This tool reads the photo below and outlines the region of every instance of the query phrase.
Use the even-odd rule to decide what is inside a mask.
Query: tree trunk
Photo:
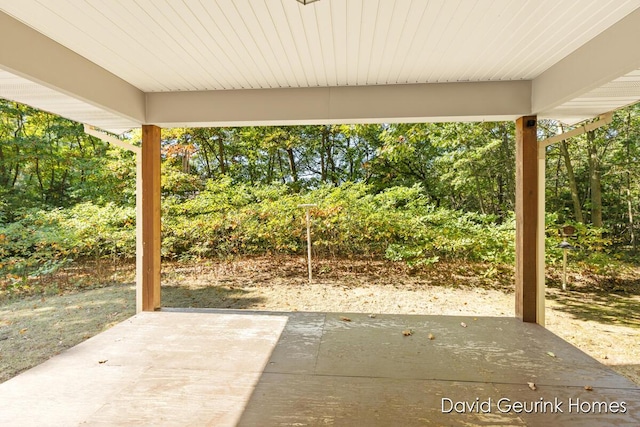
[[[298,179],[298,175],[296,167],[294,153],[292,148],[286,148],[286,149],[291,176],[294,183],[297,183]]]
[[[330,128],[331,127],[327,126],[325,127],[327,136],[326,141],[326,146],[327,170],[330,166],[331,173],[329,177],[331,181],[334,185],[338,184],[337,180],[336,167],[335,162],[333,156],[333,145],[331,139]],[[329,175],[328,170],[326,175]]]
[[[183,153],[180,160],[181,160],[181,171],[186,174],[187,173],[189,173],[189,164],[187,155],[184,151]]]
[[[591,190],[591,217],[592,225],[599,228],[603,226],[602,219],[602,204],[601,181],[600,161],[599,160],[595,144],[595,131],[589,131],[587,134],[587,144],[589,159],[590,184]]]
[[[561,141],[560,146],[561,153],[564,159],[565,166],[567,173],[573,206],[575,220],[580,223],[584,223],[584,219],[578,192],[576,180],[570,157],[568,150],[566,141]]]
[[[326,128],[324,127],[322,128],[321,139],[320,161],[321,173],[321,182],[325,183],[327,179],[327,168],[325,160],[326,147],[327,143],[327,135]]]
[[[11,185],[11,189],[13,189],[15,187],[18,177],[19,177],[20,165],[18,162],[16,162],[15,169]]]
[[[226,166],[225,160],[224,143],[222,137],[218,137],[218,158],[220,167],[221,175],[225,175],[227,171]]]
[[[2,149],[2,145],[0,143],[0,184],[4,187],[6,187],[9,181],[9,179],[6,168],[4,154]]]
[[[627,213],[628,221],[629,243],[635,252],[636,247],[636,243],[634,227],[633,202],[631,188],[632,190],[631,177],[631,138],[630,134],[631,122],[631,112],[629,112],[627,116],[626,131],[626,157],[627,161],[626,174],[626,183]]]
[[[208,149],[203,149],[201,151],[204,157],[205,162],[205,166],[208,178],[211,178],[212,176],[211,166],[208,151]]]
[[[277,156],[280,174],[280,180],[281,178],[283,184],[286,184],[286,182],[283,164],[281,154],[281,153],[279,150],[276,152]]]
[[[39,166],[39,159],[37,155],[36,154],[35,161],[35,172],[39,187],[41,196],[43,202],[46,202],[46,192],[45,192],[41,174]]]
[[[347,139],[346,146],[346,150],[348,162],[349,174],[349,178],[350,182],[355,180],[354,171],[354,158],[351,148],[352,137],[350,135]]]
[[[271,184],[273,182],[274,172],[274,161],[273,154],[270,150],[267,165],[267,183]]]
[[[476,194],[480,209],[482,214],[486,214],[486,210],[484,204],[480,187],[480,180],[478,176],[479,175],[474,174],[474,178],[476,189]]]

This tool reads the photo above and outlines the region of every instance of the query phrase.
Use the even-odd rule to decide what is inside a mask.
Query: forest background
[[[404,263],[415,269],[452,260],[482,264],[486,275],[511,274],[514,260],[515,150],[513,122],[443,123],[162,129],[162,257],[167,260],[191,261],[270,254],[303,254],[306,248],[303,203],[318,204],[312,211],[314,252],[317,257],[366,257]],[[135,159],[133,154],[108,145],[84,132],[81,124],[0,99],[0,297],[34,293],[33,282],[73,263],[105,258],[128,262],[135,258]],[[546,159],[547,262],[552,266],[562,259],[558,229],[569,224],[576,227],[572,268],[591,271],[610,279],[629,267],[637,267],[638,216],[640,207],[640,105],[616,111],[612,124],[549,147]],[[566,130],[557,122],[539,121],[539,140]],[[126,135],[133,144],[140,144],[139,131]]]

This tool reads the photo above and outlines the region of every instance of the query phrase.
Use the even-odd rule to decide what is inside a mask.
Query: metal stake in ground
[[[302,204],[297,206],[305,209],[306,216],[307,238],[308,265],[308,279],[310,284],[312,281],[312,275],[311,252],[312,245],[311,240],[311,225],[310,208],[318,206],[316,204]]]

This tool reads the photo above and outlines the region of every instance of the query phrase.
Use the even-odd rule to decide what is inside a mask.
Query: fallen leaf
[[[537,388],[535,384],[535,383],[532,382],[528,382],[528,387],[532,390],[534,391],[538,389]]]
[[[556,356],[553,352],[549,351],[550,352],[545,353],[551,357],[556,358]]]
[[[103,364],[107,362],[109,360],[104,359],[106,360],[102,360],[98,361],[99,364]]]
[[[374,314],[369,314],[368,317],[371,318],[376,318],[376,315]]]
[[[409,336],[413,334],[413,331],[411,329],[407,329],[402,331],[403,336]]]
[[[18,332],[22,335],[23,335],[27,332],[28,328],[24,328],[22,329]]]
[[[593,387],[589,385],[585,385],[587,386],[584,386],[584,389],[587,391],[593,391]]]
[[[347,322],[351,322],[351,319],[347,317],[343,316],[339,318],[341,319],[339,320]]]
[[[430,333],[428,336],[429,340],[434,340],[435,338],[435,336],[434,335]]]
[[[467,327],[467,324],[465,322],[461,322],[461,326],[465,328]]]

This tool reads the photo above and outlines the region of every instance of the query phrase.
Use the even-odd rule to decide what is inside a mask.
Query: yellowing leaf
[[[584,388],[587,391],[593,391],[593,387],[589,385],[585,385]]]
[[[407,329],[402,331],[403,336],[409,336],[413,334],[413,331],[411,329]]]
[[[549,351],[550,352],[545,353],[551,357],[556,358],[556,356],[553,352]]]
[[[435,338],[435,336],[431,333],[430,332],[428,336],[429,340],[434,340]]]
[[[27,332],[28,328],[24,328],[22,329],[18,332],[22,335],[23,335]]]
[[[535,383],[532,382],[528,382],[528,387],[532,390],[534,391],[538,389],[537,388],[535,384]]]

